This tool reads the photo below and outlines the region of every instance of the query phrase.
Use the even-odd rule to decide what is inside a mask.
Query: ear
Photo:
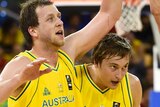
[[[93,63],[97,69],[98,66],[95,62],[95,60]]]
[[[33,37],[38,37],[37,31],[35,27],[31,27],[31,25],[28,29],[29,34]]]

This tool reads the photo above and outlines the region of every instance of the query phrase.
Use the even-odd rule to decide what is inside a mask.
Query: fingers
[[[125,5],[130,6],[136,6],[140,4],[141,0],[124,0]]]
[[[46,63],[49,61],[45,58],[38,58],[32,62],[30,63],[35,66],[36,65],[40,66],[41,64]]]
[[[46,68],[48,69],[40,70],[40,76],[48,73],[52,71],[52,69],[50,68]]]
[[[34,67],[35,66],[40,67],[41,65],[41,64],[49,62],[46,58],[38,58],[31,63]],[[39,76],[40,76],[47,73],[51,72],[53,70],[50,68],[46,68],[48,69],[40,70],[39,71]]]

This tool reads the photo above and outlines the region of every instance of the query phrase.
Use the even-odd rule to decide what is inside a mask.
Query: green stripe
[[[109,88],[103,91],[98,88],[93,82],[89,76],[86,69],[84,65],[83,66],[84,70],[87,77],[90,82],[97,90],[103,94],[109,90]]]
[[[62,60],[69,70],[71,74],[73,79],[74,79],[71,69],[68,67],[68,63],[67,65],[66,62],[59,56]],[[76,86],[75,82],[74,81],[73,83],[78,90],[80,89]]]
[[[28,107],[31,103],[33,99],[33,98],[35,95],[38,89],[39,82],[39,78],[38,77],[38,81],[36,89],[29,103],[26,107]]]
[[[132,107],[132,102],[130,93],[129,89],[128,78],[127,80],[127,75],[125,75],[125,81],[126,79],[128,93],[130,102],[130,107]]]
[[[77,71],[75,65],[74,68],[76,77],[78,77]]]
[[[69,61],[72,65],[74,65],[72,61],[71,61],[69,57],[68,59],[68,56],[63,52],[59,50],[58,51],[58,52],[64,55]]]
[[[73,63],[67,55],[63,52],[59,50],[58,51],[59,53],[66,57],[71,64],[74,69],[76,77],[77,77],[77,72],[76,71]]]
[[[27,53],[32,57],[35,59],[37,59],[35,56],[30,53],[31,52],[26,51],[26,53]],[[59,62],[57,66],[55,67],[57,68],[52,68],[52,70],[57,71],[58,71],[59,66]],[[51,67],[45,63],[42,64],[49,68]]]
[[[122,82],[121,83],[121,88],[123,96],[123,100],[125,107],[126,107],[125,98],[123,89]]]
[[[23,91],[16,99],[10,96],[11,99],[15,101],[17,101],[23,94],[29,86],[31,82],[30,80],[29,82]]]
[[[81,78],[80,76],[81,80],[81,84],[80,91],[81,93],[83,81],[82,70],[82,66],[80,66]]]
[[[79,76],[78,75],[76,76],[78,80],[78,78],[80,78],[81,82],[80,87],[80,93],[82,89],[83,79],[82,72],[82,68],[81,67],[83,66],[79,65],[77,67],[80,67],[80,71],[81,75]],[[75,72],[77,72],[76,67],[77,66],[73,67],[75,68]],[[79,86],[79,81],[78,84]]]

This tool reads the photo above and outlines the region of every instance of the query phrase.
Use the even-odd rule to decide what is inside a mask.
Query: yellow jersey
[[[108,88],[104,90],[101,90],[92,80],[88,73],[87,69],[87,65],[85,64],[83,65],[79,65],[75,66],[76,72],[77,72],[77,76],[83,101],[84,105],[84,107],[133,107],[133,103],[132,98],[130,87],[128,76],[128,73],[126,73],[126,74],[122,80],[119,84],[117,88],[113,90]],[[106,77],[107,79],[107,74]]]
[[[42,76],[32,81],[27,82],[23,90],[22,91],[16,98],[12,96],[8,99],[8,107],[82,107],[82,101],[79,89],[78,90],[76,75],[75,77],[75,72],[73,63],[67,54],[61,50],[59,50],[58,53],[58,59],[56,67],[49,73]],[[26,52],[22,52],[17,56],[25,56],[32,60],[32,61],[36,59],[37,57],[28,51],[24,51]],[[41,70],[51,66],[49,64],[45,63],[43,64],[42,64],[40,68]]]

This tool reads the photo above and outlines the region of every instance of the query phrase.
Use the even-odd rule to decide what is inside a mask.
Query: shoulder
[[[23,56],[16,56],[16,57],[11,60],[11,61],[7,63],[3,70],[1,74],[1,76],[5,79],[11,78],[12,76],[20,72],[21,70],[22,68],[23,70],[23,66],[24,67],[31,62],[27,57]]]
[[[140,104],[142,97],[142,89],[140,81],[138,77],[130,73],[128,74],[129,76],[129,78],[131,90],[133,100],[133,104],[134,106],[132,107],[139,107],[140,105]]]
[[[16,67],[19,68],[19,67],[27,64],[31,62],[31,60],[25,56],[17,56],[11,60],[6,66],[7,68],[9,66],[10,67],[14,66],[15,69]]]
[[[141,84],[140,81],[138,77],[130,73],[128,73],[130,83],[131,91],[132,93],[136,92],[137,93],[138,89],[140,92],[141,88]]]
[[[138,86],[137,82],[138,83],[140,84],[140,81],[138,77],[130,73],[128,73],[128,75],[130,82],[131,87],[134,86]]]

